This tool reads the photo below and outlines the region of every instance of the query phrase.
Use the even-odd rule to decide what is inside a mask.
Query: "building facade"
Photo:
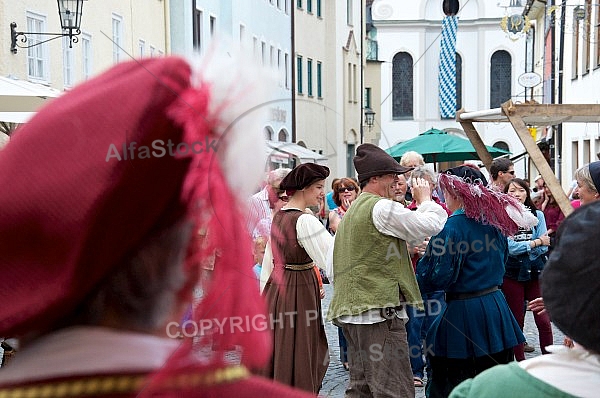
[[[443,17],[442,2],[438,0],[425,0],[402,3],[390,0],[374,0],[372,8],[373,24],[377,31],[378,57],[382,64],[380,110],[381,136],[379,144],[382,148],[387,148],[416,136],[432,127],[465,137],[464,132],[454,118],[444,118],[440,117],[439,86],[440,41]],[[457,107],[469,111],[496,108],[506,100],[524,101],[525,90],[517,82],[518,76],[523,73],[525,58],[525,38],[513,40],[501,28],[502,18],[507,15],[508,4],[478,0],[460,1],[456,39],[456,97]],[[513,156],[523,153],[524,149],[512,127],[508,124],[485,124],[477,127],[485,144],[509,150]],[[516,161],[515,167],[517,175],[524,177],[528,174],[526,161]]]

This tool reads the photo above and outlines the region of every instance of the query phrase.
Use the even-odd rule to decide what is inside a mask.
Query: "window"
[[[35,46],[35,44],[43,40],[40,36],[33,34],[28,37],[30,44],[34,46],[27,49],[28,77],[34,79],[47,80],[49,64],[47,48],[47,44],[43,44]],[[42,16],[28,13],[27,16],[27,31],[32,32],[46,32],[46,18]]]
[[[313,60],[309,58],[308,60],[307,58],[307,92],[308,96],[313,96],[313,83],[312,68]]]
[[[297,0],[297,7],[298,9],[302,9],[303,8],[302,1],[303,0]]]
[[[579,49],[579,21],[573,16],[573,33],[572,40],[573,42],[572,47],[573,51],[572,62],[572,76],[571,74],[572,79],[576,79],[578,75],[578,71]]]
[[[245,26],[242,24],[240,24],[239,29],[239,40],[240,44],[243,44],[245,39]]]
[[[121,59],[121,51],[123,36],[123,17],[113,14],[112,17],[112,29],[113,51],[113,63],[118,63]]]
[[[462,108],[462,58],[457,52],[456,55],[456,83],[455,81],[456,87],[456,109],[458,110]]]
[[[270,48],[270,54],[269,56],[270,60],[270,64],[271,68],[274,68],[275,66],[275,50],[274,46],[271,45]]]
[[[265,127],[263,131],[264,131],[265,139],[268,140],[272,140],[273,138],[273,132],[270,127]]]
[[[91,36],[83,33],[82,38],[82,59],[83,73],[83,77],[86,81],[91,75],[92,73],[92,61],[91,40]]]
[[[349,176],[354,176],[355,174],[355,169],[353,159],[355,155],[355,144],[347,144],[347,156],[346,163],[347,171],[346,175]]]
[[[352,102],[352,64],[348,62],[347,67],[347,94],[348,102]]]
[[[322,17],[322,13],[321,0],[316,0],[316,13],[317,17]]]
[[[352,26],[353,24],[353,0],[347,0],[347,24]]]
[[[591,15],[592,11],[591,4],[591,0],[586,0],[585,3],[586,16],[583,22],[583,36],[584,34],[583,43],[583,50],[582,59],[583,63],[582,72],[586,73],[590,71],[590,61],[591,39],[591,28],[592,30],[591,21]]]
[[[203,12],[195,8],[195,3],[194,1],[193,18],[193,47],[195,51],[202,52],[203,50]]]
[[[284,82],[284,75],[285,71],[282,68],[282,53],[281,49],[277,49],[277,70],[279,74],[279,87],[283,86]]]
[[[358,98],[357,89],[358,84],[357,75],[357,65],[353,63],[352,67],[353,71],[352,78],[353,79],[352,86],[352,99],[354,103],[356,103]]]
[[[266,44],[263,40],[263,42],[261,42],[261,55],[262,65],[265,66],[267,65],[267,59],[266,61],[267,53]]]
[[[209,30],[211,39],[213,36],[214,38],[214,36],[216,32],[216,17],[212,16],[210,16],[209,21]]]
[[[494,142],[493,147],[496,148],[509,152],[509,146],[506,142],[502,141],[499,141],[495,143]]]
[[[140,58],[143,58],[145,55],[145,41],[141,39],[140,39],[138,43],[139,55]]]
[[[572,141],[572,148],[571,152],[572,156],[572,168],[573,172],[579,168],[579,157],[578,159],[579,154],[578,149],[579,149],[579,145],[578,141]]]
[[[595,8],[595,21],[594,25],[596,26],[596,41],[595,39],[596,47],[596,54],[595,67],[600,67],[600,4],[599,6]]]
[[[255,36],[253,36],[253,49],[254,57],[257,61],[259,58],[259,51],[258,38]]]
[[[591,144],[591,140],[589,139],[587,139],[583,141],[583,164],[589,164],[590,162]]]
[[[154,46],[150,46],[149,56],[152,58],[156,56],[156,50]]]
[[[302,94],[303,92],[302,81],[303,83],[302,76],[302,56],[297,56],[297,90],[298,94]]]
[[[499,108],[503,102],[505,102],[511,98],[512,64],[511,56],[507,51],[499,50],[492,55],[490,73],[490,108]]]
[[[306,9],[308,13],[312,13],[312,0],[306,0]]]
[[[281,142],[287,142],[287,132],[283,129],[279,131],[278,136],[278,141]]]
[[[321,62],[317,62],[316,68],[316,72],[317,76],[316,75],[317,81],[317,95],[318,99],[323,97],[322,92],[322,64]]]
[[[411,55],[406,52],[399,52],[394,57],[392,63],[392,119],[405,119],[413,117],[413,60]]]
[[[74,64],[74,56],[73,49],[70,43],[70,40],[65,36],[62,41],[63,51],[63,83],[65,87],[72,87],[74,83],[74,72],[73,68]]]
[[[372,109],[371,102],[372,92],[372,88],[368,87],[366,87],[364,93],[364,107],[367,108]]]
[[[284,86],[287,90],[288,89],[290,88],[289,83],[290,85],[289,78],[289,72],[290,68],[289,61],[289,54],[285,53],[284,57],[285,79]]]

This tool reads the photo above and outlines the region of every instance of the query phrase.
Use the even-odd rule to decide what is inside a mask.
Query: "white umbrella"
[[[48,98],[58,97],[62,92],[58,90],[39,84],[11,78],[0,77],[0,112],[33,112],[43,105]],[[21,115],[20,120],[28,116]]]

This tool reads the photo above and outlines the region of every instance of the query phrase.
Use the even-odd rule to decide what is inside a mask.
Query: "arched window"
[[[505,102],[511,98],[511,74],[512,62],[510,54],[506,51],[500,50],[492,54],[490,72],[490,108],[499,108],[503,102]]]
[[[264,131],[265,139],[268,140],[273,140],[273,133],[274,133],[272,129],[268,126],[266,127],[265,127],[263,131]]]
[[[283,129],[279,131],[278,136],[278,141],[281,142],[287,142],[287,132]]]
[[[456,54],[456,109],[458,110],[462,108],[462,58],[457,52]]]
[[[402,119],[413,118],[413,60],[411,55],[405,52],[400,52],[393,57],[392,68],[392,85],[393,89],[392,96],[392,119]]]
[[[494,142],[493,147],[509,152],[509,147],[507,143],[503,141],[499,141],[495,143]]]

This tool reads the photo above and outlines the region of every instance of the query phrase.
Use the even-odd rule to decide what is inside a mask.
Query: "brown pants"
[[[343,331],[348,343],[348,357],[350,369],[350,381],[345,396],[350,398],[357,397],[407,397],[414,398],[415,394],[414,384],[409,359],[407,337],[404,320],[395,318],[374,324],[343,324]]]

